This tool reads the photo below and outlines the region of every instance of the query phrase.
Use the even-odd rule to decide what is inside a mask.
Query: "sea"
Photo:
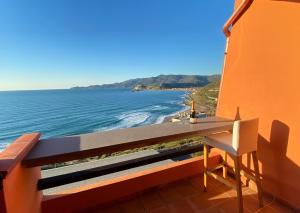
[[[176,114],[177,112],[186,110],[188,108],[183,104],[186,94],[184,91],[170,91],[148,90],[136,92],[126,89],[88,89],[78,90],[68,89],[64,90],[17,91],[10,91],[0,92],[0,152],[4,149],[17,138],[25,133],[40,132],[43,138],[49,138],[82,134],[87,133],[134,127],[145,125],[160,123],[168,116]]]

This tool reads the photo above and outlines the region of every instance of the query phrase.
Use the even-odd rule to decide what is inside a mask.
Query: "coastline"
[[[180,104],[184,105],[184,107],[183,109],[176,112],[172,114],[168,115],[165,117],[164,118],[160,123],[164,123],[171,122],[173,118],[184,118],[188,116],[190,111],[190,106],[186,104],[190,101],[191,96],[190,98],[190,96],[192,92],[192,90],[183,90],[187,92],[186,93],[183,99],[183,102]]]
[[[186,106],[185,109],[182,110],[172,114],[165,117],[161,123],[163,123],[172,122],[170,121],[174,118],[183,118],[189,115],[190,107],[188,106]]]

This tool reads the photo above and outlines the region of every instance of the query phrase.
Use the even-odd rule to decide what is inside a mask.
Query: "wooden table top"
[[[40,140],[25,158],[22,163],[29,167],[38,166],[55,163],[78,159],[100,155],[105,153],[109,153],[150,145],[157,144],[174,140],[207,135],[215,132],[231,130],[233,125],[233,120],[217,117],[209,117],[198,120],[197,124],[189,124],[188,122],[168,123],[157,124],[145,126],[108,131],[80,135],[68,137],[56,138]]]

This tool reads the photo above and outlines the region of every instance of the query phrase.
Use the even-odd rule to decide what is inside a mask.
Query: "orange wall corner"
[[[260,162],[260,168],[263,179],[263,189],[296,208],[300,209],[300,186],[299,182],[300,172],[300,157],[299,153],[300,147],[300,64],[300,1],[286,0],[277,1],[263,0],[254,0],[252,4],[239,20],[234,24],[229,41],[223,73],[217,112],[218,116],[233,118],[239,117],[245,119],[259,117],[258,157]]]

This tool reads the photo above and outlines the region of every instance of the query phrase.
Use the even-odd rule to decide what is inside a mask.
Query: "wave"
[[[158,117],[155,122],[155,124],[159,124],[164,122],[162,121],[166,120],[164,119],[171,116],[174,116],[181,112],[183,112],[190,109],[190,107],[185,105],[182,106],[184,106],[183,109],[180,110],[173,113],[167,115],[163,115]]]
[[[128,113],[124,113],[119,116],[117,116],[120,120],[128,126],[132,126],[137,124],[145,122],[151,115],[147,112],[130,112]]]
[[[140,125],[144,123],[151,117],[151,113],[145,112],[126,112],[128,113],[124,113],[119,116],[115,117],[118,119],[118,123],[116,125],[112,126],[104,127],[100,128],[100,130],[105,131],[117,129],[134,127]]]
[[[156,105],[151,105],[153,106],[149,106],[142,109],[136,110],[136,112],[143,111],[157,111],[166,110],[170,108],[168,106]]]
[[[118,129],[134,127],[139,126],[145,124],[158,124],[163,123],[166,117],[173,116],[174,116],[179,113],[185,111],[189,109],[189,106],[183,105],[182,109],[172,113],[161,115],[157,117],[156,116],[156,112],[159,111],[165,110],[170,108],[170,107],[159,105],[156,105],[152,106],[146,107],[142,109],[138,109],[134,111],[130,111],[122,114],[118,116],[116,116],[116,122],[114,122],[114,124],[107,126],[99,128],[95,131],[106,131]],[[182,105],[180,104],[176,103],[178,104],[176,105]]]
[[[177,100],[171,100],[173,101],[169,101],[166,103],[173,104],[177,104],[182,102]]]

